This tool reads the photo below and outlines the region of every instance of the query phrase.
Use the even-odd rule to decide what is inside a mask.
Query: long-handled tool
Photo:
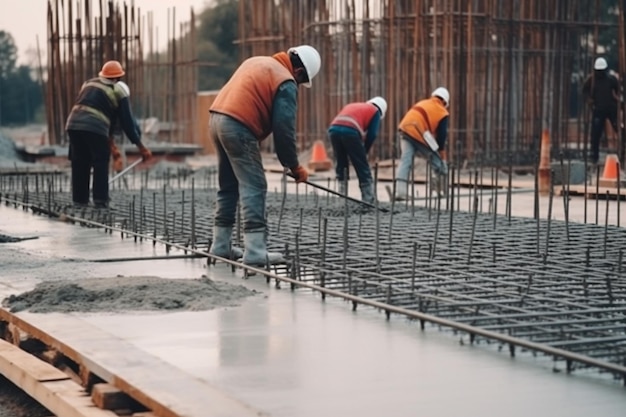
[[[125,168],[125,169],[121,171],[109,180],[109,184],[113,183],[115,181],[124,175],[136,166],[142,162],[142,159],[138,159],[132,163]]]
[[[304,183],[313,187],[329,193],[349,200],[350,201],[372,208],[376,209],[376,208],[382,212],[389,212],[389,209],[382,207],[377,207],[376,205],[351,197],[330,189],[326,187],[313,183],[309,181],[304,181]],[[295,178],[293,174],[289,173],[285,174],[292,178]]]

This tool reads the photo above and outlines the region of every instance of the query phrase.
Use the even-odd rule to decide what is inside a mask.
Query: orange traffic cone
[[[605,163],[603,173],[600,179],[599,184],[602,186],[612,187],[616,187],[619,180],[620,172],[620,166],[618,156],[615,154],[609,154],[606,156]]]
[[[550,152],[551,143],[549,130],[543,129],[541,137],[540,162],[538,176],[538,183],[539,193],[544,195],[549,194],[551,185],[551,177]]]
[[[313,145],[311,159],[308,164],[308,168],[313,171],[326,171],[332,169],[332,161],[328,158],[326,150],[324,144],[321,140],[316,140]]]

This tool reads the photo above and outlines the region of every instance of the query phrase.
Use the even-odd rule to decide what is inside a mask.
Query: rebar
[[[546,218],[527,219],[508,215],[495,216],[480,210],[481,193],[469,193],[474,208],[468,212],[443,210],[440,198],[430,210],[427,201],[415,208],[396,206],[398,212],[377,210],[365,211],[336,196],[329,197],[325,206],[318,206],[318,199],[287,196],[282,191],[268,194],[267,211],[270,230],[275,230],[280,218],[281,233],[271,237],[269,249],[283,251],[285,247],[296,249],[288,254],[291,264],[275,267],[273,272],[287,278],[296,276],[298,282],[316,285],[328,290],[384,304],[386,314],[402,309],[429,314],[452,322],[476,327],[550,347],[564,349],[583,356],[613,364],[623,364],[626,359],[626,288],[623,261],[623,248],[626,244],[626,230],[608,223],[608,209],[604,210],[603,226],[553,220],[550,207]],[[182,179],[170,189],[158,181],[150,180],[155,188],[114,192],[114,211],[104,213],[93,208],[77,210],[72,207],[68,181],[64,178],[48,179],[48,192],[43,194],[26,193],[41,178],[37,175],[24,174],[21,181],[1,182],[0,199],[17,207],[21,204],[40,214],[64,212],[84,221],[124,230],[125,236],[137,229],[151,234],[144,239],[173,248],[193,249],[193,233],[204,243],[212,236],[215,190],[209,187],[196,190],[194,178]],[[437,236],[440,222],[450,222],[453,215],[455,225],[448,230],[452,238],[441,240]],[[537,237],[538,229],[545,233],[546,239],[543,252]],[[189,204],[180,204],[190,188],[193,195]],[[391,215],[393,219],[393,239],[380,241],[389,234]],[[152,200],[147,208],[143,196],[152,191]],[[183,217],[197,220],[188,225],[179,220]],[[436,221],[428,221],[431,209],[436,215]],[[385,208],[388,204],[375,201],[376,208]],[[490,340],[472,336],[473,343]],[[135,210],[143,214],[135,219]]]

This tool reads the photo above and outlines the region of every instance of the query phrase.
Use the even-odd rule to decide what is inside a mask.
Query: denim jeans
[[[402,181],[408,181],[413,164],[413,159],[416,154],[418,154],[430,162],[434,171],[439,175],[447,175],[447,164],[441,158],[437,152],[435,152],[426,145],[400,132],[399,136],[401,148],[401,154],[400,163],[397,171],[396,178]]]
[[[360,188],[373,184],[373,180],[363,141],[358,134],[350,135],[344,133],[340,134],[336,132],[331,131],[328,135],[333,148],[335,159],[335,163],[336,179],[340,181],[349,179],[348,160],[352,162],[359,181]]]
[[[219,186],[215,219],[215,226],[230,227],[234,225],[238,201],[241,197],[241,209],[244,232],[266,231],[266,219],[265,215],[266,205],[267,182],[263,167],[258,140],[244,125],[228,116],[212,113],[210,118],[209,127],[217,151],[218,161],[218,178]]]

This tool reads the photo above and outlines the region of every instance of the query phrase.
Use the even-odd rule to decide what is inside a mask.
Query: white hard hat
[[[298,55],[307,73],[308,78],[308,82],[303,84],[305,87],[310,88],[312,79],[317,75],[321,67],[321,58],[319,53],[316,49],[309,45],[301,45],[295,47],[289,48],[288,53]]]
[[[387,103],[385,99],[379,96],[375,96],[366,102],[373,104],[374,105],[380,110],[381,114],[381,118],[384,118],[387,110]]]
[[[450,96],[448,90],[444,87],[438,87],[432,92],[431,96],[433,97],[437,97],[441,98],[444,102],[445,106],[448,107],[449,105]]]
[[[595,60],[594,67],[595,70],[605,70],[608,66],[607,62],[604,58],[600,57]]]

